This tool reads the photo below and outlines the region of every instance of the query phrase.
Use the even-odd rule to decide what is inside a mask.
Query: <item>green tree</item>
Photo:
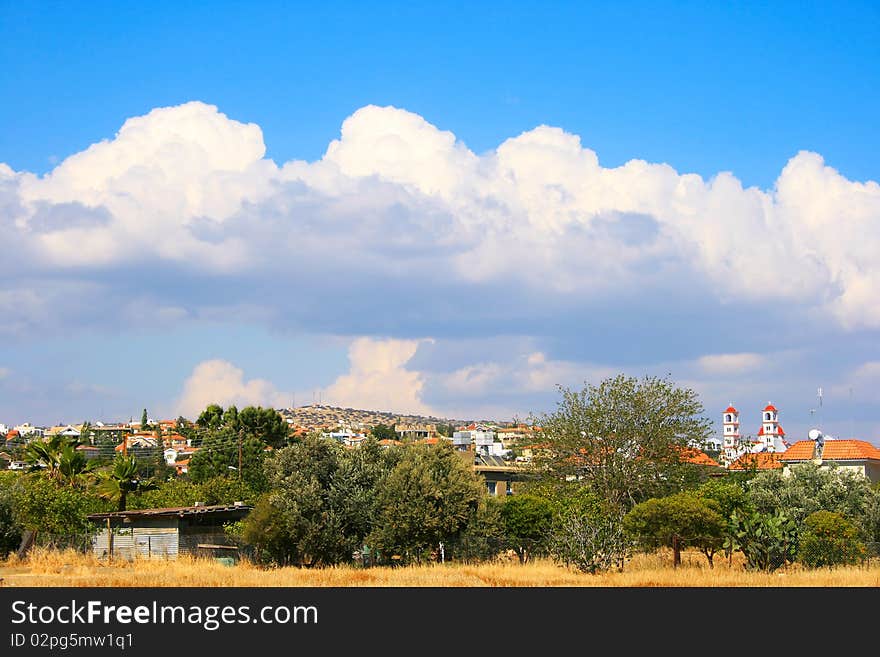
[[[234,405],[230,405],[224,410],[221,420],[221,425],[233,431],[237,431],[241,428],[241,424],[239,420],[239,415],[237,407]]]
[[[198,501],[205,501],[202,491],[201,485],[184,478],[180,478],[163,482],[154,489],[147,491],[135,491],[127,500],[128,509],[163,508],[171,508],[191,506]]]
[[[452,438],[456,427],[452,424],[445,423],[441,423],[436,426],[437,431],[440,435],[448,438]]]
[[[729,532],[731,519],[735,513],[743,514],[754,511],[747,490],[743,487],[747,485],[746,480],[739,478],[734,479],[729,477],[723,479],[711,478],[694,491],[702,498],[713,501],[717,506],[720,513],[726,524],[724,535],[725,540],[730,538]],[[722,542],[726,556],[731,564],[733,555],[732,542],[728,540]]]
[[[140,431],[147,431],[149,424],[148,414],[146,408],[144,408],[142,414],[140,426]]]
[[[862,561],[867,554],[865,545],[860,539],[859,529],[841,514],[828,511],[815,511],[804,520],[804,528],[800,536],[798,555],[798,560],[809,568],[830,567],[841,565],[853,565]]]
[[[217,429],[222,425],[224,411],[222,407],[216,404],[209,404],[196,420],[196,427],[203,429]]]
[[[80,444],[78,439],[57,434],[50,437],[47,441],[35,440],[29,443],[25,450],[25,460],[30,466],[31,470],[44,472],[47,477],[55,481],[75,485],[81,482],[82,476],[90,472],[92,466],[81,452],[75,450]]]
[[[393,425],[388,425],[381,423],[372,426],[369,433],[377,440],[397,440],[398,437]]]
[[[265,490],[266,481],[263,466],[266,455],[266,446],[260,439],[244,434],[243,430],[235,431],[225,427],[210,432],[203,440],[200,448],[191,458],[188,470],[189,477],[196,483],[220,476],[240,479],[256,490]],[[239,445],[241,457],[239,464]]]
[[[22,536],[22,528],[16,519],[13,511],[15,503],[13,495],[13,487],[18,478],[18,474],[13,472],[0,472],[0,559],[6,558],[6,556],[20,545]]]
[[[291,529],[288,519],[283,513],[273,502],[271,494],[264,494],[257,502],[254,508],[245,518],[236,533],[236,538],[244,544],[253,548],[256,561],[262,563],[271,563],[285,565],[293,563],[299,563],[296,546],[291,544]]]
[[[125,456],[119,455],[114,461],[111,467],[101,473],[101,479],[98,485],[98,489],[100,497],[115,503],[118,511],[126,510],[127,499],[129,494],[145,491],[157,488],[157,484],[150,479],[141,479],[138,475],[138,466],[137,459],[133,456]]]
[[[377,494],[378,510],[377,524],[367,542],[388,557],[398,554],[405,562],[414,558],[419,561],[436,550],[441,542],[451,543],[464,531],[477,512],[484,490],[482,480],[468,463],[444,440],[435,445],[413,444],[406,449],[402,459],[379,487]]]
[[[589,486],[582,481],[572,481],[546,477],[535,480],[528,480],[522,484],[522,494],[538,497],[546,500],[553,506],[554,513],[548,549],[553,559],[565,565],[592,574],[612,568],[622,569],[631,547],[623,529],[622,518],[618,510],[608,504]]]
[[[673,551],[673,567],[677,568],[681,563],[681,549],[690,546],[697,547],[706,557],[712,568],[714,554],[721,548],[726,524],[717,503],[688,491],[664,498],[654,498],[638,504],[627,513],[623,520],[625,529],[638,543],[647,548],[655,548],[661,546],[671,547]]]
[[[174,431],[178,434],[186,438],[192,438],[194,434],[194,426],[188,419],[182,416],[180,416],[176,419]]]
[[[83,452],[77,450],[73,444],[68,443],[61,448],[57,455],[57,471],[60,479],[64,482],[71,486],[75,486],[84,483],[85,477],[91,473],[94,469],[94,464],[87,459]]]
[[[870,556],[880,556],[880,483],[873,486],[867,500],[865,508],[865,514],[861,524],[864,528],[864,539],[874,547],[870,552]]]
[[[238,414],[238,420],[241,426],[247,434],[260,440],[273,448],[280,448],[288,445],[290,434],[290,426],[283,417],[275,409],[249,406],[241,410]]]
[[[693,390],[677,387],[668,380],[654,377],[639,379],[619,375],[578,391],[560,387],[562,398],[553,414],[543,417],[541,421],[543,439],[548,445],[547,456],[535,458],[537,468],[541,475],[558,478],[576,478],[586,484],[621,517],[632,505],[653,497],[661,497],[696,483],[701,475],[699,468],[683,461],[684,449],[693,444],[703,444],[709,435],[710,422],[701,416],[703,409]]]
[[[694,491],[701,497],[715,502],[718,506],[718,511],[726,521],[736,512],[748,511],[752,508],[750,499],[748,494],[741,484],[726,479],[711,478]]]
[[[87,518],[88,514],[108,511],[108,506],[92,490],[69,486],[35,472],[18,476],[12,489],[13,514],[18,525],[24,530],[29,530],[58,537],[82,536],[95,532],[95,526]]]
[[[810,514],[821,510],[839,513],[856,523],[863,535],[867,537],[871,534],[870,508],[874,494],[869,480],[860,474],[838,468],[833,464],[824,468],[812,463],[803,463],[792,466],[786,476],[780,471],[763,471],[749,481],[747,490],[750,503],[759,512],[768,514],[783,513],[800,525]]]
[[[517,554],[521,563],[526,563],[534,553],[540,554],[546,547],[550,537],[554,518],[554,505],[546,499],[525,494],[507,497],[501,510],[501,516],[504,524],[505,534],[508,541]]]
[[[399,454],[394,450],[382,450],[373,439],[356,450],[347,450],[339,444],[311,434],[299,442],[277,451],[266,463],[269,491],[258,501],[254,510],[244,522],[241,537],[247,543],[254,546],[258,555],[265,560],[309,566],[335,564],[350,561],[354,552],[362,548],[366,536],[372,530],[376,503],[375,489],[396,463]]]
[[[489,560],[497,556],[506,544],[506,540],[504,524],[501,514],[505,501],[494,496],[484,495],[481,499],[474,516],[457,536],[447,543],[443,543],[443,551],[440,558],[468,563],[477,563]],[[435,559],[439,556],[434,552]]]

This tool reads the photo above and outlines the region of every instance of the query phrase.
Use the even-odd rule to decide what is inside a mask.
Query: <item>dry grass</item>
[[[738,559],[731,564],[716,558],[716,568],[709,569],[704,557],[697,553],[684,553],[682,568],[671,569],[671,555],[663,552],[650,555],[638,555],[629,562],[623,571],[590,576],[543,559],[526,565],[511,561],[474,565],[448,563],[408,567],[363,569],[345,566],[319,569],[282,568],[266,569],[247,563],[229,566],[209,560],[183,557],[176,560],[139,559],[132,562],[118,560],[111,563],[72,551],[58,551],[37,549],[21,562],[14,557],[0,563],[1,586],[77,587],[396,587],[875,587],[880,586],[880,565],[808,571],[795,566],[773,574],[746,572]]]

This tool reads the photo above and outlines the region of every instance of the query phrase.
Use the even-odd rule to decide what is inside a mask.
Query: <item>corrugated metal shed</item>
[[[130,559],[141,557],[175,558],[182,552],[198,553],[198,543],[220,544],[226,541],[223,527],[224,523],[241,519],[253,508],[249,505],[235,504],[135,510],[88,515],[89,519],[101,526],[93,542],[93,553],[100,557],[110,556],[110,541],[108,537],[112,531],[112,556]]]

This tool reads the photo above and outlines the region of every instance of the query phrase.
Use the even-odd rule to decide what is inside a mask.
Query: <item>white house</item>
[[[477,427],[471,428],[469,427],[465,429],[453,432],[453,446],[458,449],[463,451],[468,449],[472,446],[475,453],[485,455],[502,457],[510,453],[511,450],[505,449],[501,441],[497,439],[495,432],[481,427]]]
[[[43,437],[44,431],[42,428],[34,426],[27,422],[23,423],[23,424],[13,427],[14,430],[18,431],[22,438],[29,436],[34,437]]]
[[[171,466],[176,462],[178,455],[178,450],[173,448],[168,448],[163,451],[163,457],[167,465]]]

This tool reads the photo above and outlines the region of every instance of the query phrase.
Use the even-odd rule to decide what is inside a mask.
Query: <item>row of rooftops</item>
[[[777,469],[783,468],[785,464],[809,461],[814,460],[815,443],[811,440],[803,440],[795,443],[783,452],[770,452],[748,453],[741,456],[727,467],[732,470],[743,470],[755,468],[760,470]],[[829,439],[824,444],[821,456],[823,462],[828,461],[837,462],[868,461],[880,464],[880,448],[866,441],[854,439]]]

